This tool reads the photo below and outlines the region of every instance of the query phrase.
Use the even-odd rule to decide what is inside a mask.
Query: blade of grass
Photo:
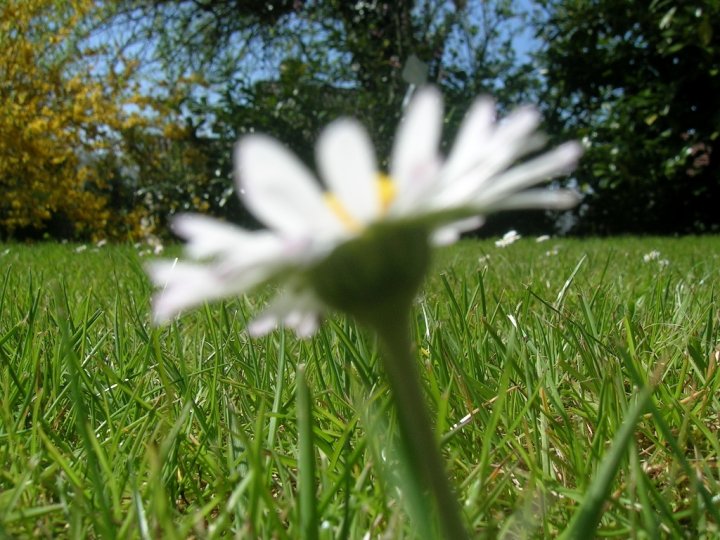
[[[107,465],[107,459],[101,459],[97,453],[98,444],[91,428],[91,417],[88,404],[83,393],[80,361],[74,348],[67,320],[67,289],[63,286],[57,292],[57,319],[60,328],[62,343],[62,353],[70,375],[70,386],[75,408],[75,426],[84,448],[87,461],[89,475],[94,487],[94,497],[89,497],[89,502],[97,501],[99,508],[99,513],[92,512],[93,520],[97,529],[95,532],[100,536],[106,538],[114,538],[114,524],[112,510],[103,475],[103,462]],[[107,480],[112,481],[112,475]]]
[[[635,401],[627,412],[620,428],[616,434],[609,450],[603,459],[579,507],[573,516],[570,522],[559,538],[563,540],[581,540],[593,537],[601,519],[605,502],[609,495],[615,477],[620,467],[621,461],[631,441],[638,420],[648,406],[653,391],[651,387],[647,386],[641,390]]]
[[[300,530],[302,531],[302,538],[309,540],[318,540],[318,526],[317,501],[315,479],[315,459],[313,427],[312,402],[311,392],[306,380],[304,364],[299,364],[296,373],[296,397],[299,451],[298,469],[299,481]]]

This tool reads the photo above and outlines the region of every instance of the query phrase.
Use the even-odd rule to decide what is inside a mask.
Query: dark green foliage
[[[576,175],[581,185],[589,190],[580,225],[582,230],[600,233],[635,232],[674,233],[713,231],[720,229],[720,218],[716,207],[720,192],[720,172],[717,147],[720,119],[720,1],[707,0],[690,3],[666,0],[656,0],[650,3],[613,0],[557,1],[543,1],[547,16],[540,27],[539,35],[546,43],[541,57],[547,68],[548,86],[545,105],[553,133],[582,138],[590,145]]]

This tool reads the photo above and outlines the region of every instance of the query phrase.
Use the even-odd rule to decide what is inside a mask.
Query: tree
[[[388,155],[409,83],[402,76],[407,59],[415,56],[427,66],[428,80],[442,87],[447,97],[448,109],[447,136],[451,138],[471,99],[482,92],[497,94],[501,103],[508,106],[521,100],[532,82],[527,72],[518,69],[513,43],[518,17],[507,0],[461,2],[404,0],[396,2],[290,1],[251,2],[235,0],[157,0],[152,3],[127,0],[118,3],[114,23],[129,31],[136,43],[153,44],[145,49],[160,69],[153,71],[163,79],[157,82],[172,86],[171,81],[196,77],[204,82],[187,91],[175,112],[184,118],[193,138],[208,156],[209,169],[220,170],[224,182],[231,174],[231,146],[244,132],[261,131],[279,138],[312,166],[315,139],[323,126],[342,114],[361,117],[373,137],[381,160]],[[223,197],[210,201],[214,213],[228,213],[228,207],[219,208],[219,201],[227,202],[226,193],[214,190]],[[236,206],[230,210],[236,220],[248,219]]]
[[[128,107],[136,97],[130,82],[136,65],[120,57],[106,58],[101,46],[90,43],[86,32],[101,13],[92,0],[6,0],[0,6],[0,170],[0,236],[38,236],[45,233],[69,237],[97,237],[131,228],[139,218],[132,208],[126,208],[124,213],[114,212],[108,205],[111,187],[97,166],[102,156],[115,152],[119,140],[118,133],[147,122],[142,115],[128,112]]]
[[[579,230],[597,233],[682,233],[720,230],[720,213],[716,210],[720,196],[720,163],[717,144],[720,130],[720,3],[716,0],[701,0],[691,3],[668,0],[654,0],[648,4],[615,0],[551,0],[542,2],[546,16],[539,18],[539,35],[546,43],[540,57],[547,70],[546,108],[554,131],[563,137],[576,136],[586,143],[587,151],[575,176],[588,193]]]

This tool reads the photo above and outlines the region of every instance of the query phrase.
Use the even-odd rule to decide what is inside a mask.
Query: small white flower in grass
[[[557,256],[559,252],[559,246],[555,245],[551,250],[547,250],[545,253],[546,256],[549,257],[553,256]]]
[[[539,243],[541,243],[550,240],[550,236],[548,235],[541,235],[536,238],[536,242]]]
[[[656,260],[661,256],[660,252],[656,250],[653,250],[648,253],[644,255],[643,256],[643,261],[646,263]]]
[[[511,231],[506,232],[501,239],[495,242],[496,247],[500,247],[503,248],[508,246],[520,239],[521,235],[514,230],[509,230]]]
[[[670,265],[670,260],[661,257],[661,253],[657,250],[653,250],[643,256],[643,260],[646,264],[652,261],[657,261],[660,268],[663,269]]]
[[[275,139],[261,135],[247,135],[238,142],[235,153],[237,188],[246,206],[268,229],[249,231],[200,215],[184,215],[174,219],[174,231],[188,241],[187,253],[196,262],[157,262],[149,266],[149,273],[157,287],[167,287],[154,298],[155,321],[164,322],[183,310],[206,301],[243,293],[267,283],[281,284],[281,291],[249,328],[252,334],[264,334],[282,323],[304,336],[314,333],[322,312],[338,308],[362,319],[362,311],[396,297],[414,295],[425,274],[431,244],[448,244],[458,239],[461,233],[479,227],[487,213],[514,208],[568,208],[577,203],[577,194],[568,190],[526,189],[574,168],[582,147],[573,141],[511,167],[517,160],[538,149],[542,139],[536,133],[540,115],[532,108],[521,108],[497,125],[494,104],[489,98],[478,98],[468,113],[446,160],[439,153],[443,113],[441,95],[431,86],[418,91],[399,126],[389,163],[389,174],[380,173],[368,132],[354,119],[340,119],[326,127],[316,146],[318,168],[325,190],[304,165]]]

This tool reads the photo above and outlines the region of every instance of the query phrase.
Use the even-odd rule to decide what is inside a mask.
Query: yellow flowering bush
[[[4,0],[0,5],[0,236],[9,236],[21,232],[53,232],[54,227],[70,227],[70,235],[92,237],[105,236],[111,224],[117,225],[108,203],[108,185],[96,166],[97,156],[114,151],[118,131],[144,123],[143,116],[125,106],[134,98],[129,82],[137,65],[132,62],[119,62],[111,66],[101,60],[102,49],[83,44],[83,29],[88,28],[101,14],[93,0]]]

